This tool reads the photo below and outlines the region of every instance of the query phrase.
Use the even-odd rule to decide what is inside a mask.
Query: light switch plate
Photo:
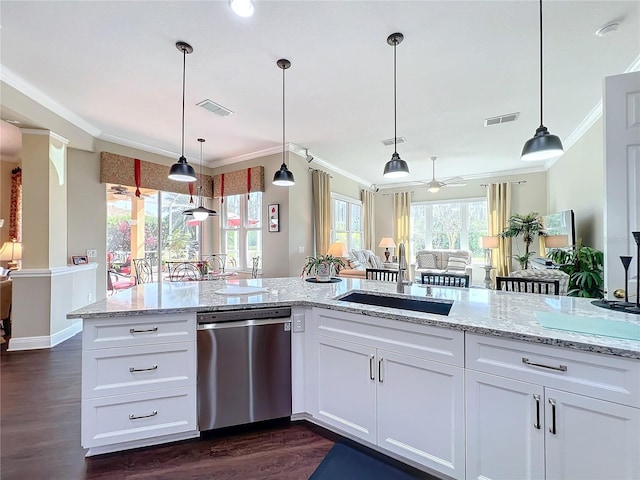
[[[97,250],[95,249],[88,249],[87,252],[87,257],[92,258],[96,258],[97,256]]]
[[[299,246],[298,251],[301,254],[305,253],[304,252],[304,246]]]

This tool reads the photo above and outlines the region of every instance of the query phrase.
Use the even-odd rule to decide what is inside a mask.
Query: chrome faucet
[[[407,269],[407,264],[406,259],[405,248],[404,243],[399,243],[398,248],[398,263],[399,265],[398,269],[397,288],[397,293],[404,293],[404,286],[410,284],[410,282],[404,282],[404,275]]]

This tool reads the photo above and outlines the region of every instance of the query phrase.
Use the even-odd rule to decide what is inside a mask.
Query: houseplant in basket
[[[317,281],[322,282],[326,282],[330,281],[333,273],[338,274],[340,270],[345,267],[345,265],[341,258],[329,254],[325,255],[311,256],[307,257],[301,273],[302,276],[307,275],[307,276],[314,275]]]

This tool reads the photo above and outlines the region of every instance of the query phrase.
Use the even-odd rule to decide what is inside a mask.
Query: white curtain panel
[[[363,249],[374,250],[375,246],[375,214],[374,193],[369,190],[360,190],[360,197],[363,207],[362,216],[363,214],[363,229],[364,233],[363,244]]]

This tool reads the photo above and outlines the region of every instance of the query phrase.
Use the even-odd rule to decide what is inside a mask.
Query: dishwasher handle
[[[260,326],[276,324],[285,324],[284,331],[290,331],[291,326],[291,322],[290,318],[279,318],[277,319],[257,319],[233,321],[221,322],[199,322],[197,328],[199,330],[210,330],[232,328],[241,328],[255,326]]]

